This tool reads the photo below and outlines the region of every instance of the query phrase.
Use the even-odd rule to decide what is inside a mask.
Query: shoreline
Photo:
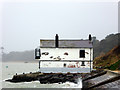
[[[9,62],[0,62],[3,63],[38,63],[40,61],[32,62],[26,62],[28,61],[22,62],[16,62],[13,61]]]

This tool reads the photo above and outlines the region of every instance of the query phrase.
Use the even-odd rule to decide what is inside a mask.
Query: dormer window
[[[85,58],[85,50],[80,50],[80,58]]]

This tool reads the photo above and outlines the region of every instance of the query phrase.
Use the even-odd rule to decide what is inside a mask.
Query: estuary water
[[[18,63],[10,62],[8,63],[2,63],[2,81],[1,79],[0,83],[2,83],[2,88],[82,88],[82,84],[81,79],[78,80],[78,84],[75,84],[71,82],[67,82],[59,84],[58,83],[50,84],[40,84],[40,82],[38,81],[27,82],[15,83],[7,82],[4,80],[11,79],[16,73],[18,74],[22,74],[23,72],[26,73],[33,72],[37,72],[39,70],[38,67],[38,63],[24,63],[20,62]]]

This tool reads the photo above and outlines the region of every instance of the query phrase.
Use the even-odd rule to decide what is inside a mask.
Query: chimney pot
[[[55,47],[58,48],[59,46],[59,38],[58,34],[56,34],[55,39]]]
[[[93,40],[92,39],[91,34],[89,34],[89,41]]]

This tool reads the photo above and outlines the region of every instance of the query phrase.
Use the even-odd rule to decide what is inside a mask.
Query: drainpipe
[[[91,47],[90,49],[90,73],[91,71]]]
[[[40,62],[42,61],[39,61],[39,70],[40,68]]]
[[[91,47],[90,49],[90,73],[91,71]],[[89,36],[89,43],[92,43],[92,38],[90,33]]]

